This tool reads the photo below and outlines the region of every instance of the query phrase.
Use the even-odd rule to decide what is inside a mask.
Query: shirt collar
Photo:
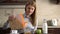
[[[27,18],[26,13],[24,13],[24,17]],[[30,17],[29,16],[29,18],[30,18]]]

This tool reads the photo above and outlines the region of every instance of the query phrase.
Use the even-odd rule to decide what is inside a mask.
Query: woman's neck
[[[25,14],[27,18],[30,18],[30,15],[26,14]]]

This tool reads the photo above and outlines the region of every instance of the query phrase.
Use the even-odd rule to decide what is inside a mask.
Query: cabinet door
[[[54,34],[60,34],[60,28],[55,28],[54,30]]]
[[[49,27],[48,32],[50,34],[54,34],[54,29],[50,28]]]
[[[48,31],[49,34],[60,34],[60,28],[50,28]]]
[[[60,34],[60,28],[48,28],[48,34]],[[37,29],[41,29],[43,28],[39,28]]]
[[[25,5],[28,0],[0,0],[0,5]],[[32,0],[30,0],[30,1],[31,1]],[[34,0],[34,1],[35,1],[36,0]]]

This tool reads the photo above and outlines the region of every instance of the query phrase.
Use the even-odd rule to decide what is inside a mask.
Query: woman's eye
[[[34,8],[31,8],[31,10],[34,10]]]
[[[29,8],[27,9],[32,9],[33,11],[33,8]]]
[[[29,7],[28,9],[30,9]]]

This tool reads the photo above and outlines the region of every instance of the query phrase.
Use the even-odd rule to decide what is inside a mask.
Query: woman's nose
[[[30,8],[27,10],[30,12],[33,10]]]

